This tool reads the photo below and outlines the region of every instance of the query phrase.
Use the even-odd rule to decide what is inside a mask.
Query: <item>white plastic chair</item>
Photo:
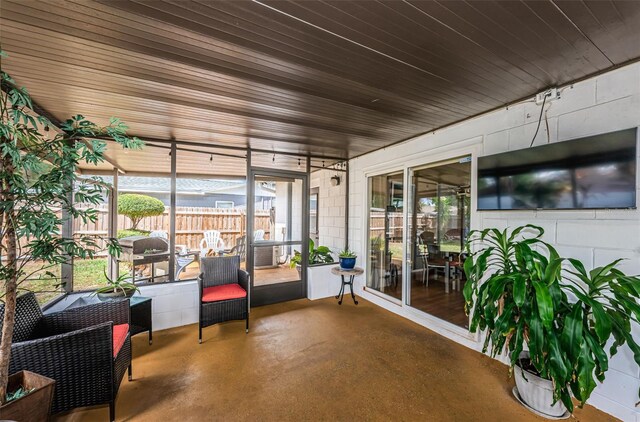
[[[168,240],[168,233],[167,231],[159,230],[155,230],[157,231],[152,231],[149,235],[149,237],[158,237]]]
[[[254,231],[254,241],[260,241],[264,240],[265,230],[261,229],[259,229]]]
[[[206,256],[207,252],[211,249],[217,252],[225,248],[224,241],[222,240],[220,232],[216,230],[210,230],[204,232],[204,238],[200,241],[201,256]]]

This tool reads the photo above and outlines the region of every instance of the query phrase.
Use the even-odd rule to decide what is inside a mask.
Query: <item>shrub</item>
[[[134,236],[149,236],[150,232],[145,230],[129,229],[125,229],[123,230],[118,230],[117,234],[117,238],[120,239],[127,237]]]
[[[118,197],[118,213],[126,216],[131,220],[132,224],[131,229],[136,229],[140,221],[145,217],[161,215],[165,210],[165,206],[159,199],[151,197],[147,195],[135,194],[123,194]]]

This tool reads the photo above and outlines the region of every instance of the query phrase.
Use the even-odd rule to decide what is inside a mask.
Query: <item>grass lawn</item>
[[[107,258],[94,258],[96,259],[74,260],[74,280],[73,285],[74,291],[89,290],[94,289],[105,284],[106,280],[104,273],[107,265]],[[39,302],[42,304],[47,302],[60,294],[63,289],[61,286],[55,287],[59,284],[60,270],[60,266],[48,269],[58,278],[53,281],[43,274],[42,277],[47,277],[43,279],[38,279],[36,275],[31,279],[24,282],[19,286],[21,290],[27,290],[35,292]],[[34,271],[42,266],[38,263],[31,263],[26,268],[27,273]],[[120,274],[127,274],[127,269],[121,267]]]

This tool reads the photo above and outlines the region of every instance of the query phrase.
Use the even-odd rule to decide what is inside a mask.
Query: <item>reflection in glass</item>
[[[408,248],[412,257],[408,265],[411,276],[410,292],[407,302],[411,306],[454,324],[464,327],[468,326],[468,320],[464,312],[464,300],[462,293],[464,278],[462,267],[464,243],[470,227],[470,163],[467,158],[427,168],[412,170],[410,179],[409,224]]]
[[[396,173],[388,175],[369,177],[369,251],[368,258],[370,270],[367,279],[367,287],[398,299],[402,298],[402,263],[404,219],[404,210],[403,173]]]

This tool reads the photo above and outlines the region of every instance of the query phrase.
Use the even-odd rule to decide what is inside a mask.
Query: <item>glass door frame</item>
[[[369,179],[376,176],[398,173],[403,173],[404,197],[408,203],[412,193],[412,177],[415,170],[423,168],[435,166],[442,162],[460,159],[464,157],[470,161],[471,169],[470,183],[471,191],[469,224],[472,230],[481,222],[480,214],[475,207],[477,203],[476,191],[477,181],[477,157],[482,155],[482,145],[478,142],[479,138],[474,138],[467,144],[450,150],[433,152],[427,151],[409,159],[403,159],[402,165],[395,162],[385,165],[375,165],[361,170],[364,180],[364,191],[365,205],[361,214],[364,219],[362,234],[362,240],[367,259],[370,255],[369,234],[370,209],[371,193],[369,187]],[[397,299],[367,286],[371,271],[370,263],[367,261],[364,288],[366,292],[401,308],[408,314],[420,320],[428,320],[431,328],[443,329],[456,334],[465,339],[477,342],[480,337],[478,333],[472,334],[465,329],[454,324],[434,316],[411,305],[410,294],[411,272],[410,267],[412,263],[411,251],[412,243],[410,238],[412,204],[406,204],[404,208],[403,249],[402,299]]]
[[[372,177],[396,174],[402,174],[403,179],[403,201],[406,202],[407,194],[407,177],[408,167],[404,166],[400,167],[390,167],[386,169],[365,173],[365,196],[366,200],[365,213],[365,223],[363,232],[364,240],[364,246],[367,263],[364,284],[365,291],[399,306],[403,306],[405,298],[407,297],[407,288],[406,271],[402,271],[402,276],[400,280],[402,284],[401,297],[399,299],[370,287],[367,284],[372,273],[372,269],[369,260],[371,253],[371,243],[369,239],[370,235],[371,205],[372,196],[370,190],[369,182]],[[406,268],[406,240],[407,218],[407,209],[406,204],[403,204],[403,224],[402,251],[401,255],[402,261],[401,266],[403,270]]]
[[[250,277],[250,305],[259,306],[307,297],[307,276],[309,225],[309,179],[308,172],[300,172],[258,167],[249,167],[247,178],[247,252],[246,259],[247,267]],[[272,241],[266,241],[256,244],[253,238],[255,227],[255,182],[256,176],[269,176],[302,180],[302,202],[301,206],[302,220],[301,240]],[[301,245],[301,251],[302,257],[300,277],[299,281],[279,283],[261,286],[254,286],[254,247],[259,246],[290,246],[292,245]]]

